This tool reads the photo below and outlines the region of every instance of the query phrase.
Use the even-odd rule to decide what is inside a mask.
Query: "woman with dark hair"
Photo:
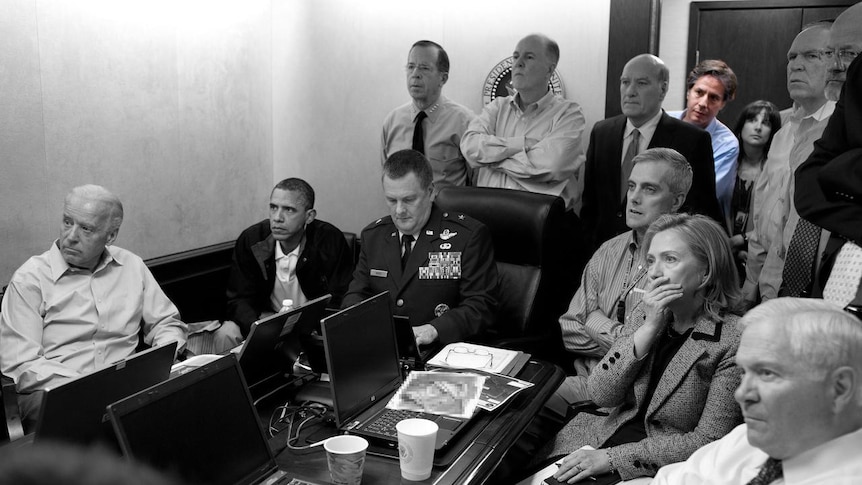
[[[741,414],[732,394],[739,384],[741,373],[734,361],[741,331],[737,325],[738,317],[728,312],[735,308],[741,293],[726,232],[719,224],[702,215],[667,214],[652,223],[643,238],[649,280],[642,301],[629,312],[621,335],[588,378],[588,389],[593,402],[601,408],[602,415],[580,412],[558,433],[548,456],[561,464],[554,477],[561,482],[592,481],[587,478],[600,476],[604,483],[654,475],[662,465],[685,460],[698,448],[725,435],[741,422]]]
[[[750,215],[754,209],[751,205],[752,193],[755,181],[761,172],[775,133],[779,130],[781,122],[778,108],[769,101],[759,100],[748,104],[741,114],[733,130],[739,141],[739,154],[737,160],[736,178],[727,219],[727,223],[731,238],[731,244],[737,268],[740,275],[745,275],[745,264],[747,257],[747,233],[751,230]]]

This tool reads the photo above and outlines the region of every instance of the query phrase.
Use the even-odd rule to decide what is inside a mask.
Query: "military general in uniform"
[[[383,291],[389,291],[394,314],[409,317],[418,345],[443,344],[461,341],[480,334],[492,324],[497,304],[496,298],[497,274],[490,232],[483,224],[462,213],[444,212],[432,202],[433,185],[430,165],[422,154],[413,150],[402,150],[391,155],[384,164],[382,182],[384,195],[391,214],[374,222],[362,230],[360,258],[351,283],[342,303],[345,308]]]

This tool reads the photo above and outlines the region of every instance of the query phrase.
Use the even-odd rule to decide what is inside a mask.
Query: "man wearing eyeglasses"
[[[381,164],[393,153],[403,149],[412,149],[424,154],[432,166],[435,194],[441,188],[448,185],[463,186],[469,184],[470,170],[460,149],[460,141],[470,122],[475,116],[471,110],[442,96],[442,88],[448,79],[450,66],[448,54],[439,44],[428,40],[419,40],[411,47],[405,68],[408,92],[413,100],[397,108],[387,115],[383,124],[381,142]]]
[[[812,152],[814,142],[820,138],[835,107],[835,102],[827,100],[825,93],[830,62],[826,55],[832,22],[824,21],[806,26],[794,39],[787,53],[787,88],[795,107],[788,120],[774,135],[762,173],[754,183],[752,207],[757,207],[752,216],[753,229],[748,235],[748,256],[744,278],[743,293],[747,306],[754,306],[760,296],[763,300],[777,298],[781,285],[786,251],[799,221],[799,216],[793,203],[794,185],[793,173]]]
[[[816,142],[813,154],[797,169],[795,203],[801,217],[824,229],[833,233],[824,250],[817,283],[822,284],[822,296],[842,306],[850,304],[858,309],[862,301],[859,290],[862,273],[862,213],[862,61],[857,57],[862,48],[862,4],[858,3],[848,9],[837,18],[832,28],[828,55],[832,62],[826,95],[834,95],[836,83],[844,82],[835,110],[820,140]],[[789,255],[784,266],[789,266]]]

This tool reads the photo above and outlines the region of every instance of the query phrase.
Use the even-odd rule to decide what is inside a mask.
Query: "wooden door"
[[[773,102],[782,110],[793,105],[786,88],[786,54],[793,40],[804,25],[818,20],[833,19],[856,0],[753,0],[739,1],[695,2],[691,3],[688,55],[689,69],[702,59],[722,59],[735,71],[739,82],[736,99],[728,104],[717,117],[732,129],[739,115],[747,104],[756,100],[763,99]]]

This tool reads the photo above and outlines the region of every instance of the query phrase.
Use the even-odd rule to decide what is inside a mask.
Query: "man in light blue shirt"
[[[734,133],[716,117],[729,101],[734,100],[737,87],[737,79],[735,74],[725,62],[718,60],[705,60],[696,65],[689,74],[687,80],[687,108],[683,111],[672,111],[668,114],[706,130],[711,135],[714,159],[716,183],[716,196],[726,219],[728,217],[736,176],[736,161],[739,150],[738,140]]]

